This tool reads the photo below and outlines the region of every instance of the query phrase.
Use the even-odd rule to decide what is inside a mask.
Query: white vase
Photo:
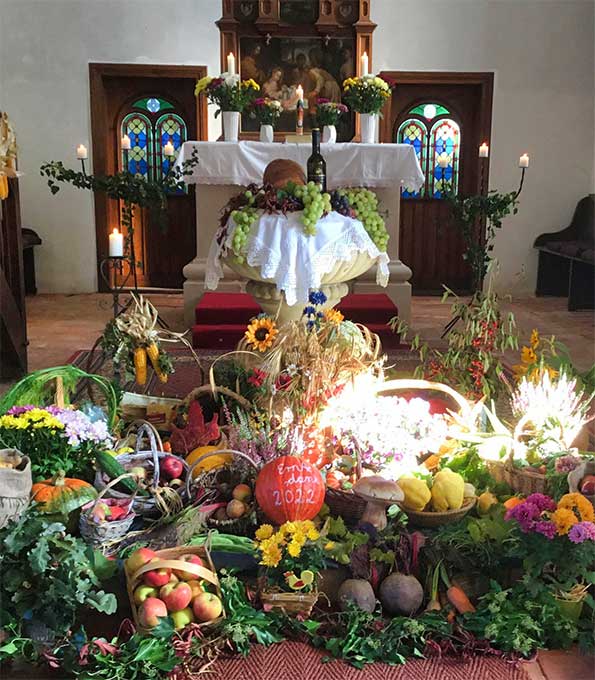
[[[272,125],[268,124],[261,124],[260,129],[260,141],[265,142],[272,143],[274,140],[274,130]]]
[[[376,133],[378,117],[378,114],[366,114],[362,113],[360,116],[361,143],[373,144],[376,143]]]
[[[332,144],[336,143],[337,135],[336,127],[333,125],[324,125],[322,133],[322,143],[330,143]]]
[[[240,112],[234,111],[222,111],[224,141],[230,141],[237,142],[239,138]]]

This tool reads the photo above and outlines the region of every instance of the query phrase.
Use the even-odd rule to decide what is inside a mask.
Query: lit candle
[[[235,73],[235,58],[234,54],[230,52],[227,57],[227,70],[230,75],[234,75]]]
[[[123,257],[124,251],[123,234],[119,232],[117,228],[114,228],[112,233],[109,236],[109,257]]]
[[[131,148],[131,142],[130,138],[126,133],[121,139],[121,149],[124,150],[130,150]]]
[[[175,150],[173,145],[170,140],[169,142],[168,142],[164,145],[163,150],[165,156],[169,157],[174,156],[175,152]]]
[[[368,56],[366,52],[364,52],[361,57],[361,76],[365,76],[369,75],[369,60]]]
[[[449,161],[448,157],[443,156],[439,158],[438,164],[440,168],[445,169],[449,166]]]
[[[84,160],[88,158],[88,152],[86,147],[82,144],[80,144],[79,146],[78,144],[76,151],[77,159],[80,160]]]
[[[479,157],[482,158],[488,158],[489,154],[489,148],[488,144],[485,142],[480,145],[479,150]]]
[[[524,153],[526,154],[521,155],[519,159],[519,167],[522,168],[528,168],[529,166],[529,158],[528,154]]]
[[[304,106],[303,98],[304,94],[303,88],[300,83],[296,89],[296,93],[298,100],[296,106],[296,134],[303,135]]]
[[[303,102],[304,95],[304,91],[302,86],[303,85],[299,84],[296,89],[296,93],[299,102]]]

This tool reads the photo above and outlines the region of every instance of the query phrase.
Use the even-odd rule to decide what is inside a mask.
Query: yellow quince
[[[407,509],[415,511],[422,511],[431,499],[431,493],[426,482],[420,479],[416,478],[401,477],[398,481],[399,486],[402,490],[404,494],[402,505]]]
[[[454,472],[448,468],[444,468],[434,476],[431,492],[432,506],[434,511],[441,512],[460,508],[463,504],[464,494],[464,478],[459,474]]]

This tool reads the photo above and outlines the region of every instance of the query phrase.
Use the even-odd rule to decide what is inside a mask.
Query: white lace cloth
[[[201,142],[189,141],[183,144],[176,162],[177,167],[191,157],[193,150],[197,151],[199,163],[193,170],[193,174],[185,179],[188,184],[224,185],[236,185],[245,186],[251,183],[262,183],[264,171],[270,161],[281,158],[296,161],[305,169],[307,160],[311,153],[311,144],[283,143],[268,143],[247,141],[233,142]],[[424,179],[414,148],[407,144],[379,144],[340,143],[320,145],[327,164],[327,181],[330,189],[341,187],[397,188],[403,185],[415,189],[423,185]]]
[[[360,221],[332,212],[317,223],[316,235],[307,236],[300,220],[301,211],[286,214],[262,214],[252,228],[248,238],[246,263],[260,270],[262,278],[274,281],[278,290],[283,291],[288,305],[307,303],[310,290],[316,290],[320,288],[324,275],[330,272],[337,262],[350,261],[356,253],[367,253],[377,264],[377,284],[386,287],[389,278],[388,255],[377,248]],[[207,261],[205,284],[208,289],[214,290],[223,276],[221,257],[224,251],[231,246],[236,224],[229,218],[227,236],[223,243],[218,243],[216,237],[212,242]]]

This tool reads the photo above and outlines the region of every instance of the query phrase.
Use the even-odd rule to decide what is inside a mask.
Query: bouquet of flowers
[[[364,114],[378,114],[384,106],[386,100],[391,97],[391,85],[381,78],[370,74],[365,76],[350,78],[346,79],[343,84],[343,99],[352,110]]]
[[[77,476],[88,477],[93,471],[92,465],[95,452],[98,448],[108,448],[112,442],[105,419],[94,419],[80,410],[50,406],[44,409],[29,405],[12,407],[5,415],[0,416],[0,445],[5,448],[16,448],[30,457],[33,477],[37,479],[49,478],[59,470],[63,470],[67,476]]]
[[[220,112],[224,111],[229,112],[233,111],[240,112],[245,110],[255,97],[257,92],[260,90],[260,86],[252,79],[241,81],[239,74],[222,73],[219,77],[215,78],[206,76],[198,80],[195,89],[195,97],[204,92],[209,102],[217,105],[218,109],[215,115],[218,116]]]
[[[280,101],[264,97],[255,99],[252,102],[250,107],[251,111],[251,117],[255,118],[262,125],[270,125],[274,126],[282,113],[282,106]]]
[[[348,111],[348,107],[343,104],[334,102],[324,98],[318,98],[317,103],[316,116],[317,122],[320,127],[327,126],[334,126],[338,123],[340,116]]]

